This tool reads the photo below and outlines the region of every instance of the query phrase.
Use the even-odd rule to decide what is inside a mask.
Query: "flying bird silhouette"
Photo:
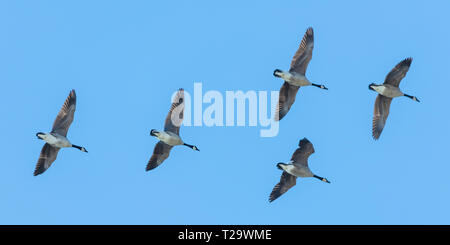
[[[46,142],[42,149],[34,172],[34,176],[44,173],[51,165],[56,159],[58,153],[61,148],[71,147],[76,148],[84,152],[88,151],[83,147],[72,144],[66,137],[69,128],[74,119],[74,114],[76,107],[76,97],[75,90],[72,90],[69,95],[65,101],[56,118],[53,125],[51,133],[45,133],[39,132],[35,135],[40,139]]]

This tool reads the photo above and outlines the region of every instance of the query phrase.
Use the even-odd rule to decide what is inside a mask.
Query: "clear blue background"
[[[449,89],[450,17],[449,1],[193,1],[0,1],[0,107],[1,119],[0,224],[449,224],[450,189],[448,93]],[[170,95],[180,87],[193,94],[193,82],[203,82],[203,91],[278,90],[283,82],[272,75],[274,68],[287,69],[308,25],[315,29],[315,47],[307,75],[311,80],[329,87],[328,91],[310,87],[302,88],[292,109],[282,121],[279,135],[274,138],[259,138],[259,127],[182,127],[181,134],[187,142],[197,145],[202,151],[196,152],[186,147],[175,147],[164,164],[149,173],[144,170],[157,140],[149,135],[150,128],[161,128],[170,105]],[[89,154],[73,149],[62,149],[51,169],[34,178],[33,171],[43,144],[34,134],[40,131],[48,132],[71,88],[77,91],[77,111],[68,135],[71,142],[87,147]],[[410,55],[414,59],[410,70],[400,86],[402,90],[419,98],[421,103],[402,97],[393,101],[389,118],[379,141],[371,139],[372,114],[376,93],[367,89],[370,82],[381,83],[389,71],[400,61]],[[299,141],[304,136],[312,141],[317,152],[310,157],[310,168],[317,174],[328,178],[332,183],[326,184],[313,179],[300,179],[295,187],[273,203],[268,203],[268,196],[281,175],[275,163],[289,160]]]

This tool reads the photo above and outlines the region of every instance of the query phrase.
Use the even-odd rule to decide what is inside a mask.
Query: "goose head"
[[[328,179],[324,178],[320,179],[324,182],[329,183],[331,183]]]

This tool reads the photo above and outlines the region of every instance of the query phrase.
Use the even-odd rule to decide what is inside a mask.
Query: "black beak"
[[[36,135],[38,139],[42,139],[39,135],[44,133],[41,132],[37,132],[39,133],[36,133]]]
[[[370,83],[368,87],[370,91],[371,90],[375,91],[371,86],[376,84],[372,83],[371,84]]]

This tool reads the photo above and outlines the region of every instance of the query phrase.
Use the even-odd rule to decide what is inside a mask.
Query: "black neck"
[[[71,144],[73,145],[71,146],[80,150],[80,151],[84,151],[87,152],[86,149],[83,150],[83,147]]]
[[[328,179],[315,175],[312,176],[318,179],[327,183],[331,183],[327,180]]]
[[[420,102],[416,97],[406,94],[403,95],[415,101]]]
[[[195,150],[193,145],[188,144],[184,143],[184,145],[190,147],[190,148]]]
[[[321,181],[329,182],[324,178],[316,175],[312,176],[320,180]]]
[[[327,88],[325,86],[317,84],[311,83],[312,86],[315,86],[319,88],[327,90]]]

